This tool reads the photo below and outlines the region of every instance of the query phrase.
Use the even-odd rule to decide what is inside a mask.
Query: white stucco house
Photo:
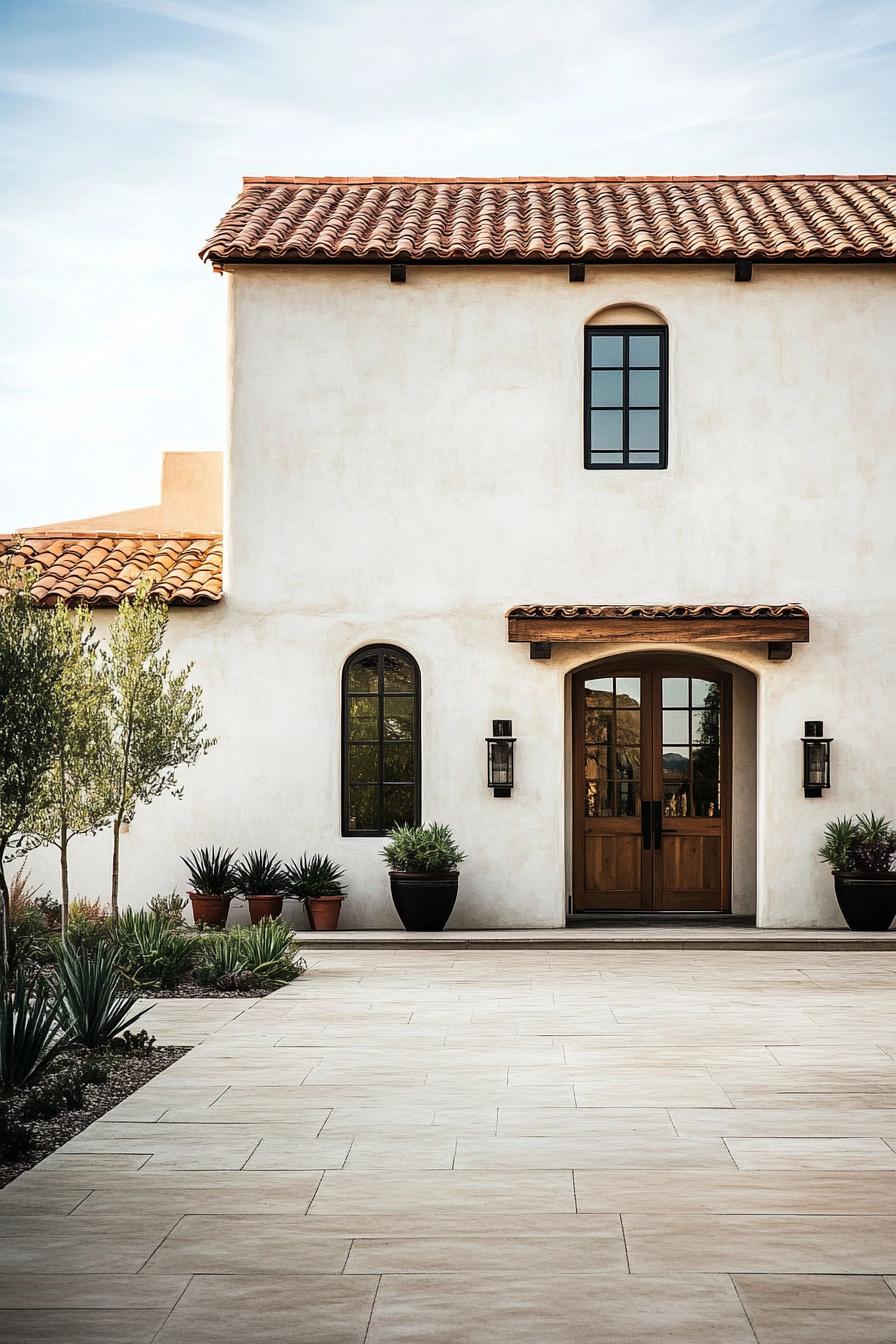
[[[896,707],[896,177],[661,179],[248,179],[201,253],[229,288],[230,433],[225,455],[223,534],[31,536],[48,597],[92,600],[98,616],[148,567],[170,606],[175,659],[194,660],[217,748],[184,777],[185,796],[141,811],[122,842],[122,896],[135,905],[185,882],[179,855],[198,845],[264,846],[286,855],[323,849],[344,866],[349,886],[343,927],[397,927],[379,849],[394,820],[444,820],[468,853],[452,927],[551,927],[597,915],[755,914],[759,926],[842,927],[828,874],[815,857],[825,821],[847,811],[896,812],[896,764],[889,746]],[[109,839],[103,834],[73,849],[74,883],[85,896],[106,892]],[[830,785],[805,796],[802,741],[807,721],[831,742]],[[514,739],[512,788],[489,786],[486,743],[494,724]],[[32,868],[53,886],[53,858],[35,855]]]

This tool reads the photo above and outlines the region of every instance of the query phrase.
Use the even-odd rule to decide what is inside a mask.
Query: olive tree
[[[59,849],[63,937],[67,933],[70,889],[68,850],[73,837],[92,834],[111,823],[115,803],[109,785],[107,764],[111,750],[109,689],[99,661],[96,634],[86,607],[69,608],[58,603],[52,613],[51,628],[55,646],[62,659],[62,672],[55,686],[55,709],[52,717],[54,739],[51,765],[44,776],[29,835],[36,843],[54,845]]]
[[[132,599],[123,598],[110,630],[107,647],[101,652],[103,671],[109,690],[110,746],[107,757],[107,784],[112,797],[113,853],[112,857],[111,900],[113,915],[118,913],[121,826],[132,822],[137,806],[166,793],[181,795],[177,774],[179,768],[193,763],[215,743],[205,735],[201,689],[188,683],[193,664],[178,671],[172,670],[169,653],[164,647],[168,616],[166,605],[150,596],[148,582],[141,583]]]
[[[7,972],[10,900],[4,865],[7,860],[24,852],[35,842],[27,838],[44,781],[53,761],[59,709],[57,687],[63,672],[64,657],[53,632],[52,612],[39,604],[33,593],[36,571],[15,563],[15,552],[0,559],[0,907],[0,967]]]

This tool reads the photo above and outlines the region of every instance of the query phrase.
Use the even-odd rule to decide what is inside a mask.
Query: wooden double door
[[[603,664],[577,672],[573,685],[573,911],[718,912],[730,910],[731,723],[730,676],[697,659],[648,659]]]

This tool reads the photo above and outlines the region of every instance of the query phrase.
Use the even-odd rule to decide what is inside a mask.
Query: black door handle
[[[642,849],[646,851],[651,848],[651,804],[647,802],[642,802],[641,807],[641,817]]]
[[[655,801],[651,804],[652,810],[653,834],[653,848],[660,851],[662,847],[663,813],[663,806],[662,801]]]

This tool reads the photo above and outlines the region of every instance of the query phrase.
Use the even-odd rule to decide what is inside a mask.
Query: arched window
[[[394,646],[380,645],[364,647],[347,660],[343,673],[342,734],[343,773],[342,794],[342,833],[346,835],[384,835],[398,823],[419,824],[420,818],[420,676],[416,662],[408,653]]]

